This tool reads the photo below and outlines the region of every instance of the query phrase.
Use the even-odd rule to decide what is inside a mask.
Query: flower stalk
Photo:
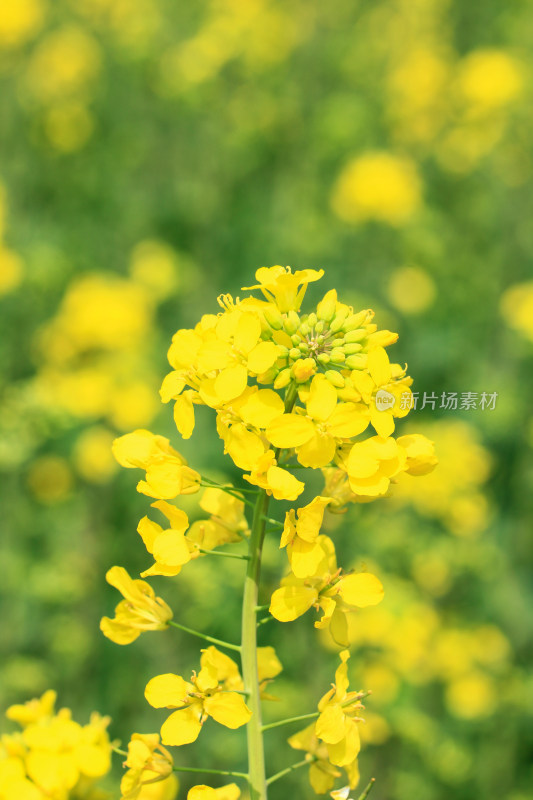
[[[261,707],[257,657],[257,609],[262,550],[265,533],[265,517],[270,499],[263,489],[257,498],[249,543],[249,556],[243,594],[241,650],[242,670],[245,689],[248,693],[248,702],[252,715],[247,726],[247,734],[249,769],[250,800],[267,800],[267,790],[261,717]]]

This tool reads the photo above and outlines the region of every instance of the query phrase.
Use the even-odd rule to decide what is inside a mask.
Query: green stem
[[[316,711],[307,714],[296,716],[267,724],[262,726],[263,731],[269,730],[296,722],[317,718],[321,712]]]
[[[199,552],[203,553],[203,554],[216,556],[244,560],[249,560],[249,556],[245,554],[227,553],[222,551],[216,550],[210,550],[202,548],[199,548]]]
[[[268,786],[291,772],[297,769],[310,764],[313,759],[304,759],[284,769],[267,779],[267,786]]]
[[[227,776],[236,777],[247,779],[248,775],[245,773],[233,771],[221,770],[206,768],[196,768],[188,767],[174,766],[172,771],[180,772],[197,773],[201,773]]]
[[[247,725],[247,738],[249,771],[248,776],[250,795],[250,800],[267,800],[267,787],[261,714],[261,704],[258,674],[257,645],[257,611],[262,551],[265,534],[266,522],[283,529],[283,524],[268,517],[269,497],[265,490],[260,490],[257,495],[249,541],[249,555],[243,595],[241,643],[241,658],[244,688],[248,693],[248,702],[252,715]],[[297,395],[297,386],[288,386],[285,397],[285,413],[291,412]],[[280,450],[276,449],[275,458],[279,458]]]
[[[241,656],[244,686],[249,695],[248,701],[252,714],[247,726],[247,734],[249,770],[250,800],[266,800],[267,796],[263,740],[261,722],[261,709],[257,662],[257,608],[262,548],[265,534],[265,516],[268,508],[269,498],[263,489],[257,497],[249,543],[249,553],[250,559],[248,563],[243,596],[242,621]]]
[[[240,652],[241,648],[240,645],[232,644],[208,635],[170,620],[169,619],[168,624],[180,630],[203,639],[213,644],[235,651]]]
[[[361,795],[359,796],[358,800],[365,800],[368,796],[372,788],[375,783],[375,778],[372,778]]]

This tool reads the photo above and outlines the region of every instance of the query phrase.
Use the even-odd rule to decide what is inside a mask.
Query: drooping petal
[[[174,420],[177,428],[183,439],[187,439],[191,436],[195,426],[195,416],[192,398],[193,392],[188,391],[179,396],[176,400],[174,406]]]
[[[297,479],[297,478],[286,470],[277,466],[272,466],[267,471],[267,487],[272,493],[274,499],[294,501],[305,490],[305,484]]]
[[[224,439],[226,450],[236,465],[243,470],[251,470],[265,452],[265,447],[260,436],[253,432],[248,430],[245,425],[240,423],[231,426],[225,435]]]
[[[153,549],[153,555],[156,561],[161,564],[172,567],[181,566],[189,562],[191,557],[190,552],[184,534],[178,531],[169,530],[163,532],[155,539]]]
[[[384,596],[384,591],[382,583],[374,574],[362,573],[347,575],[341,579],[339,592],[344,601],[349,605],[361,608],[369,606],[376,605],[381,602]]]
[[[220,692],[208,697],[204,701],[204,710],[216,721],[225,726],[232,729],[236,729],[247,723],[251,717],[252,713],[246,704],[242,696],[234,692]]]
[[[172,399],[176,399],[182,392],[186,384],[185,378],[183,376],[183,372],[175,370],[166,375],[161,385],[160,394],[162,402],[167,403]]]
[[[295,620],[306,612],[318,600],[318,592],[316,588],[303,585],[299,586],[284,586],[276,590],[271,597],[270,612],[278,621],[286,622]]]
[[[197,739],[202,727],[201,718],[201,708],[195,704],[190,706],[176,711],[171,714],[163,724],[161,728],[161,736],[163,744],[171,746],[179,746],[191,743]]]
[[[311,382],[309,397],[306,405],[308,414],[314,419],[320,421],[324,421],[328,419],[333,412],[337,403],[337,392],[333,385],[322,375],[316,375]]]
[[[345,731],[345,715],[340,705],[327,705],[318,718],[316,725],[316,736],[329,744],[333,744],[338,742],[344,737]]]
[[[323,560],[324,554],[320,544],[316,542],[309,542],[296,537],[292,543],[288,546],[288,554],[292,571],[297,578],[304,579],[316,575],[319,568]]]
[[[320,532],[323,520],[324,512],[330,501],[330,497],[317,496],[308,504],[298,510],[297,532],[299,537],[309,542],[315,542]]]
[[[369,353],[367,366],[371,376],[377,386],[380,386],[387,383],[391,380],[391,369],[388,355],[383,347],[374,347]]]

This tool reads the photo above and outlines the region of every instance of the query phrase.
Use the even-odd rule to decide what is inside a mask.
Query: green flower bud
[[[270,306],[263,311],[266,320],[272,329],[279,330],[283,328],[284,320],[282,314],[276,306]]]
[[[331,363],[338,364],[344,363],[346,357],[344,351],[340,348],[333,348],[330,353]]]
[[[300,350],[297,348],[293,348],[289,351],[289,355],[290,359],[295,360],[299,359],[301,356]]]
[[[338,372],[334,370],[327,370],[325,374],[326,379],[336,387],[339,388],[343,388],[345,383],[343,376]]]
[[[317,317],[316,313],[313,312],[308,315],[307,322],[310,327],[310,328],[314,328],[317,322]]]
[[[303,353],[307,354],[309,351],[309,347],[307,343],[305,342],[301,342],[298,346],[299,349],[301,353]]]
[[[337,291],[333,289],[326,293],[323,299],[319,303],[317,307],[317,315],[319,320],[330,322],[334,317],[337,304]]]
[[[364,328],[358,328],[345,333],[345,341],[349,343],[353,343],[361,341],[365,338],[367,334],[367,330]]]
[[[368,358],[366,354],[360,353],[348,356],[345,363],[348,368],[353,369],[361,369],[366,367]]]
[[[273,385],[274,389],[278,390],[283,388],[288,385],[292,378],[291,368],[286,368],[279,373],[275,379]]]
[[[365,309],[355,314],[348,316],[343,325],[344,331],[351,331],[361,326],[365,321],[368,315],[368,310]]]
[[[307,337],[310,332],[310,328],[307,322],[302,322],[300,326],[299,330],[302,336]]]
[[[298,329],[300,325],[300,319],[298,315],[294,310],[290,310],[287,315],[287,317],[284,322],[284,327],[288,334],[294,334]]]
[[[319,344],[323,344],[325,340],[326,337],[322,334],[319,334],[316,338],[316,342]]]
[[[315,327],[315,331],[317,334],[321,334],[324,330],[325,326],[325,322],[323,320],[319,320],[316,324]]]
[[[341,329],[349,312],[347,308],[341,308],[335,315],[333,319],[330,324],[331,331],[335,333]]]
[[[330,358],[329,354],[325,353],[322,353],[318,354],[317,359],[320,364],[325,365],[329,364],[331,359]]]
[[[292,343],[297,347],[300,343],[302,341],[301,336],[297,333],[296,333],[291,336]]]
[[[346,355],[351,355],[356,353],[362,350],[362,345],[358,343],[350,343],[344,345],[343,349]]]

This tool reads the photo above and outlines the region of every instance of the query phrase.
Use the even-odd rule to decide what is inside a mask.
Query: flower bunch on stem
[[[199,670],[188,679],[173,673],[152,677],[144,693],[150,705],[172,711],[157,734],[134,734],[128,750],[122,789],[123,800],[134,800],[146,782],[169,782],[174,772],[197,771],[177,764],[168,750],[196,740],[208,718],[229,729],[247,726],[248,771],[202,769],[204,775],[227,776],[246,782],[251,800],[267,800],[267,787],[305,765],[314,791],[347,798],[358,782],[359,727],[365,692],[348,691],[349,636],[346,614],[381,602],[384,592],[379,578],[367,572],[346,572],[337,566],[334,542],[321,532],[325,512],[343,513],[349,503],[364,503],[388,494],[399,473],[419,475],[430,471],[436,463],[432,443],[420,434],[394,437],[397,419],[408,414],[408,404],[398,402],[411,388],[405,367],[390,362],[386,348],[396,342],[397,334],[376,327],[371,309],[357,310],[339,300],[335,290],[328,291],[313,312],[302,314],[301,307],[308,285],[320,279],[324,272],[310,269],[295,271],[279,266],[257,270],[255,286],[263,296],[221,297],[219,314],[205,314],[194,328],[177,330],[167,355],[173,369],[162,382],[161,400],[174,403],[175,426],[185,440],[195,429],[195,406],[209,406],[216,416],[216,431],[226,452],[251,488],[219,485],[187,464],[166,438],[141,429],[116,439],[113,450],[120,465],[144,471],[136,489],[154,500],[152,505],[165,519],[164,525],[145,516],[137,529],[153,562],[141,575],[177,576],[194,559],[209,557],[230,557],[244,561],[240,641],[225,642],[176,622],[169,606],[142,580],[132,580],[123,568],[112,567],[107,578],[124,595],[113,619],[102,619],[103,634],[121,645],[132,641],[143,631],[173,627],[210,643],[201,653]],[[334,685],[319,701],[316,711],[263,726],[261,710],[265,685],[283,669],[272,647],[258,647],[258,627],[271,618],[287,624],[312,608],[322,613],[314,627],[328,629],[341,651]],[[266,731],[305,720],[309,725],[289,738],[289,746],[306,752],[305,758],[267,777],[263,741]],[[288,572],[267,604],[260,605],[262,549],[266,535],[281,535],[280,548],[286,551]],[[214,788],[201,784],[190,789],[189,800],[240,797],[239,783]],[[203,490],[199,505],[209,518],[189,524],[187,513],[171,500]],[[324,490],[304,505],[298,500],[306,488],[304,469],[323,471]],[[299,502],[280,522],[271,506],[275,501]],[[224,549],[247,539],[247,552]],[[335,782],[345,773],[347,786],[334,790]],[[222,651],[227,650],[240,657],[240,664]],[[376,401],[385,394],[388,405]]]

